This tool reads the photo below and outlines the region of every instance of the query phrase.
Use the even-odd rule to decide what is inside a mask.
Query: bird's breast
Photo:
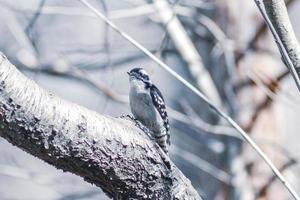
[[[149,93],[149,92],[142,91],[144,92],[131,91],[130,94],[130,105],[132,113],[136,119],[140,121],[152,131],[160,130],[162,122],[161,122],[159,114],[153,104],[152,101],[151,97]]]

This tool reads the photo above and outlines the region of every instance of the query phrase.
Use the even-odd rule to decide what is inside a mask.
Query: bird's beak
[[[127,72],[128,75],[130,75],[130,72]]]

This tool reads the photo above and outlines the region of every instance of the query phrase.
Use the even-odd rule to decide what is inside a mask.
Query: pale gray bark
[[[286,8],[284,0],[263,0],[264,5],[267,13],[282,42],[292,62],[295,67],[298,74],[299,77],[300,75],[300,46],[298,41],[296,37],[290,21],[289,18],[287,8]]]
[[[59,98],[41,88],[22,74],[0,52],[0,136],[27,152],[62,170],[71,172],[82,177],[87,181],[101,187],[106,194],[115,199],[201,199],[189,181],[165,155],[155,143],[130,120],[121,118],[115,118],[104,116]]]

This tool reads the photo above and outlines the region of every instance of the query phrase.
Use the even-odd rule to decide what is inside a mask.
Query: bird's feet
[[[137,127],[143,131],[145,133],[152,139],[153,139],[153,137],[149,129],[144,125],[137,119],[132,116],[127,114],[128,115],[123,115],[119,117],[121,118],[125,119],[123,118],[130,120],[134,122],[136,127]]]

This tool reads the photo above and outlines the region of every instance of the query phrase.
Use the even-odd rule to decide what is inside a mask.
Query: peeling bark
[[[44,90],[23,75],[0,53],[0,135],[12,144],[58,168],[81,176],[87,181],[100,187],[109,196],[115,199],[201,199],[187,178],[176,167],[155,143],[145,133],[135,126],[133,121],[127,119],[107,117],[61,99]]]

